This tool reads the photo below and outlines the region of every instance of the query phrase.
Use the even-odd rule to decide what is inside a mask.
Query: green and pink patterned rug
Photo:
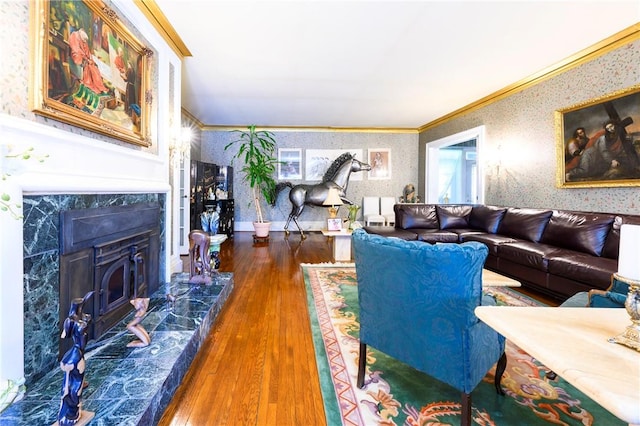
[[[315,265],[303,264],[303,270],[316,354],[328,425],[396,425],[425,426],[458,425],[460,421],[460,392],[372,348],[367,363],[378,379],[361,390],[355,385],[357,370],[359,324],[355,267],[351,264],[325,264]],[[501,382],[506,396],[497,395],[493,386],[493,368],[472,393],[472,415],[474,424],[486,426],[537,425],[625,425],[621,421],[561,378],[551,381],[545,378],[546,368],[519,348],[507,341],[508,366]],[[538,302],[510,289],[495,287],[486,291],[494,295],[500,305],[539,306]]]

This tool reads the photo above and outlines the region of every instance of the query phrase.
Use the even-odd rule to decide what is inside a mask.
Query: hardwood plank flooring
[[[317,263],[331,261],[331,247],[326,237],[318,233],[310,233],[307,239],[301,241],[299,234],[292,234],[286,239],[283,232],[272,232],[270,242],[253,244],[252,232],[237,232],[221,246],[221,271],[234,271],[234,290],[222,310],[208,337],[159,423],[165,425],[326,425],[306,302],[306,295],[300,263]]]
[[[237,425],[278,426],[299,425],[312,426],[326,424],[306,304],[306,295],[300,263],[318,263],[331,261],[331,244],[321,233],[311,233],[302,242],[298,233],[285,238],[284,232],[272,232],[270,242],[254,244],[251,232],[236,232],[233,239],[228,240],[221,246],[221,270],[234,272],[235,288],[222,310],[208,337],[158,425]],[[528,295],[553,305],[553,301],[530,291],[523,291]]]

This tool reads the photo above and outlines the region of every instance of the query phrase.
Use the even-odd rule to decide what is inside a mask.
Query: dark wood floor
[[[285,238],[284,232],[272,232],[270,242],[254,244],[251,232],[236,232],[234,238],[223,243],[221,250],[221,270],[234,272],[235,288],[216,321],[213,328],[159,424],[164,425],[302,425],[309,426],[326,424],[306,304],[306,296],[300,263],[318,263],[331,261],[331,246],[327,238],[319,233],[312,233],[302,242],[298,233]],[[531,292],[526,293],[550,304],[556,303]]]

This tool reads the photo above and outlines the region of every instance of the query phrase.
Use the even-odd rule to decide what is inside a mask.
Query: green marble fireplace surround
[[[24,215],[24,355],[25,378],[27,387],[57,365],[60,330],[59,309],[60,264],[59,217],[61,211],[154,202],[160,205],[160,231],[163,235],[165,227],[163,223],[166,194],[151,194],[105,194],[89,195],[85,194],[59,195],[25,196],[23,201]],[[164,270],[165,248],[163,244],[164,238],[161,234],[159,271]]]

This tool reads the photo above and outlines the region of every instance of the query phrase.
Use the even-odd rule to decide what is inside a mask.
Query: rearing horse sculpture
[[[351,154],[347,152],[338,157],[327,170],[324,175],[321,183],[315,184],[302,184],[294,185],[289,182],[281,182],[276,185],[274,203],[280,191],[286,187],[291,188],[289,195],[289,199],[293,205],[284,228],[286,235],[290,234],[288,228],[291,220],[293,220],[301,234],[301,238],[306,238],[297,220],[304,208],[305,204],[316,206],[322,206],[328,194],[330,188],[335,188],[338,190],[340,197],[345,204],[354,204],[346,196],[346,192],[351,172],[367,171],[371,169],[370,165],[359,161]]]

